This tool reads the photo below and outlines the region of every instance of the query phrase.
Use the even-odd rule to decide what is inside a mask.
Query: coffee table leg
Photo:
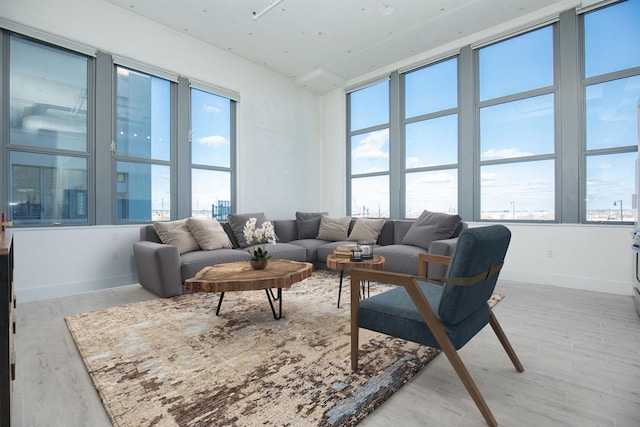
[[[340,306],[340,301],[342,288],[343,280],[344,270],[340,270],[340,277],[339,290],[337,308],[341,307]]]
[[[224,295],[224,292],[221,292],[218,304],[217,306],[216,315],[218,315],[220,310]]]
[[[265,289],[270,306],[274,317],[274,319],[278,320],[282,318],[282,288],[277,288],[277,296],[274,296],[271,289]],[[279,312],[280,313],[276,314],[275,309],[272,302],[277,300],[279,303]]]

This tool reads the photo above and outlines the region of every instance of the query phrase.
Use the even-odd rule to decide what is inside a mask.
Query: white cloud
[[[508,148],[506,149],[490,149],[484,152],[482,156],[483,159],[494,159],[515,158],[519,157],[530,156],[534,153],[520,151],[516,148]]]
[[[484,172],[481,173],[481,178],[482,186],[489,186],[495,184],[500,179],[500,175],[496,173]]]
[[[218,147],[222,146],[229,145],[229,141],[224,137],[219,135],[213,135],[204,137],[196,139],[198,140],[196,141],[201,144],[206,145]]]
[[[356,159],[373,159],[388,158],[389,155],[388,150],[386,152],[383,148],[388,141],[388,132],[385,130],[373,132],[359,142],[353,153],[353,157]]]
[[[408,157],[406,160],[406,166],[408,169],[415,168],[421,166],[421,162],[419,158],[417,157]]]
[[[217,107],[212,105],[203,105],[203,110],[208,113],[218,113],[221,111],[220,108]]]

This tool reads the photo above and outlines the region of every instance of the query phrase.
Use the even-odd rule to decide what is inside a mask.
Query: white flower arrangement
[[[248,250],[249,254],[252,256],[251,261],[266,261],[272,256],[263,248],[267,243],[275,245],[276,243],[276,236],[273,225],[270,221],[265,221],[258,229],[256,226],[257,218],[251,218],[244,224],[243,233],[248,244],[253,245],[257,245],[259,246],[252,251]]]

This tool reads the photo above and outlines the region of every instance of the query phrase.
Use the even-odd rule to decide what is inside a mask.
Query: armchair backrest
[[[483,227],[465,229],[460,235],[446,275],[443,293],[438,312],[442,321],[451,325],[455,325],[485,305],[494,291],[499,273],[495,272],[471,285],[458,285],[446,284],[446,278],[470,278],[503,264],[512,233],[503,225],[493,225]]]

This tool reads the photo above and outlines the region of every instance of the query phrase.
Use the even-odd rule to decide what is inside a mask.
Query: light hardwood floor
[[[491,329],[487,327],[461,350],[461,355],[500,426],[591,426],[640,427],[640,317],[636,311],[631,297],[512,282],[500,281],[497,290],[507,296],[494,310],[525,368],[524,374],[516,372]],[[138,284],[75,296],[21,304],[18,300],[16,345],[17,359],[17,377],[14,387],[14,426],[79,427],[98,427],[111,425],[63,320],[68,315],[154,298]],[[439,357],[361,423],[362,427],[391,426],[486,426],[485,422],[444,356]]]

